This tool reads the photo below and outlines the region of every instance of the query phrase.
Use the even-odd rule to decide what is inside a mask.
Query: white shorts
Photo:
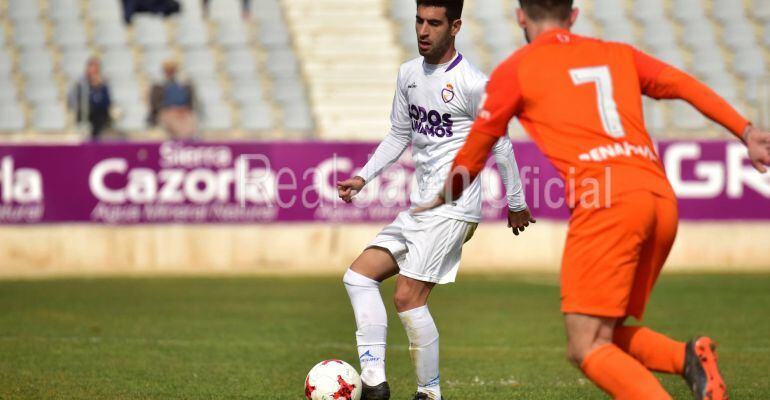
[[[406,211],[400,213],[394,221],[383,229],[367,247],[377,247],[387,249],[395,259],[400,269],[400,274],[416,280],[442,284],[454,282],[460,262],[462,247],[472,236],[476,228],[477,223],[458,220],[436,215],[426,214],[413,215]]]

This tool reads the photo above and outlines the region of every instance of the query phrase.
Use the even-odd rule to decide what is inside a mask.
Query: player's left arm
[[[506,194],[508,209],[508,226],[513,232],[516,236],[532,223],[536,222],[531,213],[526,203],[523,186],[520,176],[512,144],[507,135],[500,138],[493,147],[492,151],[494,155],[497,167],[506,190]]]
[[[770,134],[757,128],[737,111],[724,99],[706,85],[688,74],[640,51],[633,49],[634,57],[643,93],[655,99],[681,99],[689,103],[705,116],[726,128],[746,144],[752,165],[759,171],[765,173],[770,165]]]

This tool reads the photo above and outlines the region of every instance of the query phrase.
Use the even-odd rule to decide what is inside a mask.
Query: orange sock
[[[670,396],[663,388],[651,372],[630,356],[613,344],[608,344],[592,350],[583,360],[581,368],[586,376],[614,399],[627,400],[671,400]]]
[[[629,327],[624,326],[614,329],[613,343],[622,350],[636,359],[647,368],[654,371],[681,375],[683,371],[685,358],[685,343],[676,341],[664,335],[644,327]]]

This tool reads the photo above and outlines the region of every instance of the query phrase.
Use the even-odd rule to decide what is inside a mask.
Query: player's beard
[[[450,46],[452,37],[451,36],[439,42],[434,42],[434,47],[424,54],[420,54],[427,59],[440,60],[443,55],[447,52]]]

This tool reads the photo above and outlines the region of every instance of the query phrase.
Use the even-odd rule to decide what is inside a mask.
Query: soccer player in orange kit
[[[754,127],[717,94],[692,77],[628,45],[577,36],[568,31],[579,15],[571,0],[521,0],[517,16],[530,44],[512,55],[495,69],[487,86],[486,98],[466,143],[457,155],[444,192],[425,209],[456,199],[482,169],[494,143],[504,134],[510,119],[516,116],[542,152],[549,158],[561,176],[576,183],[566,185],[571,214],[561,273],[561,300],[568,340],[568,357],[591,380],[615,399],[671,399],[650,371],[683,375],[697,399],[728,399],[727,391],[718,369],[713,343],[709,337],[698,337],[685,344],[641,326],[625,325],[629,315],[641,320],[653,286],[668,255],[676,235],[678,220],[676,199],[643,121],[642,94],[657,99],[683,99],[746,143],[752,165],[763,174],[770,163],[770,134]],[[596,187],[609,192],[597,194]]]

